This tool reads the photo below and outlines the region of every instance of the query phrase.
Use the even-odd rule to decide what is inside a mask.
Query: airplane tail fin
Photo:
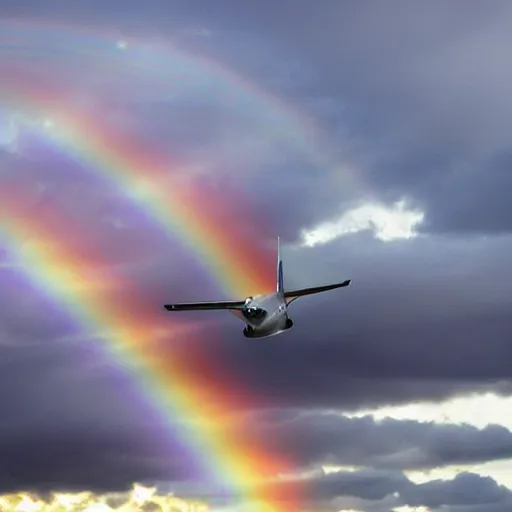
[[[280,293],[284,293],[284,286],[283,269],[283,265],[281,257],[280,248],[280,239],[281,238],[277,237],[277,284],[276,291]]]

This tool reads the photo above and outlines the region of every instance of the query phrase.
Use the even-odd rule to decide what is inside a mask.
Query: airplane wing
[[[298,298],[304,296],[323,292],[339,288],[348,286],[351,282],[351,280],[346,280],[345,282],[327,285],[308,288],[298,289],[284,292],[284,296],[288,304]]]
[[[240,309],[244,306],[245,302],[243,299],[238,301],[215,301],[199,302],[187,303],[169,304],[165,304],[164,307],[167,311],[206,310],[219,310]]]

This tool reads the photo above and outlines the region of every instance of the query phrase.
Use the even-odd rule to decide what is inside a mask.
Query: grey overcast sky
[[[91,2],[4,0],[0,7],[0,378],[0,494],[33,491],[43,500],[49,491],[91,491],[97,500],[106,493],[127,491],[137,482],[189,499],[200,498],[213,512],[254,510],[252,500],[278,496],[271,511],[324,512],[510,512],[512,505],[512,350],[510,263],[512,220],[512,70],[510,63],[512,5],[505,1],[305,1],[164,0]],[[216,312],[165,315],[162,302],[227,298],[236,292],[251,293],[245,285],[272,286],[275,272],[275,236],[281,236],[286,287],[309,286],[351,278],[351,287],[298,301],[289,308],[295,329],[267,341],[252,343],[242,336],[243,325],[233,316]],[[285,461],[278,471],[265,466],[267,483],[254,485],[226,464],[229,456],[241,457],[251,445],[249,476],[262,473],[265,460]],[[199,425],[210,420],[218,423],[218,435]],[[220,438],[231,441],[214,451]],[[179,407],[180,392],[189,402]],[[283,482],[274,472],[289,473]]]

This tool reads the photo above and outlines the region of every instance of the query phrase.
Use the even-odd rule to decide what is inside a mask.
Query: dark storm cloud
[[[53,429],[41,428],[38,435],[19,433],[0,443],[1,464],[0,469],[0,484],[2,492],[30,489],[39,492],[54,490],[83,490],[107,491],[129,489],[134,481],[174,481],[177,489],[184,488],[179,481],[198,477],[198,469],[187,453],[176,445],[171,447],[162,445],[161,440],[168,432],[149,426],[142,428],[127,428],[121,425],[99,428],[92,425],[88,428],[83,425],[72,429]],[[379,502],[392,499],[394,506],[404,505],[437,507],[442,506],[472,506],[486,504],[493,506],[503,505],[512,503],[510,491],[499,485],[492,479],[469,473],[461,473],[452,480],[433,480],[423,484],[415,484],[399,471],[379,469],[348,471],[310,477],[300,483],[300,487],[305,490],[305,501],[324,505],[323,510],[340,510],[335,506],[336,500],[355,498],[374,504],[369,510],[386,510],[379,507]],[[201,498],[216,500],[217,496],[214,485],[205,484],[199,492]],[[276,485],[293,488],[296,483]],[[366,439],[377,450],[376,442]]]
[[[434,480],[421,484],[415,484],[400,472],[373,470],[361,470],[350,472],[342,471],[316,477],[309,481],[310,497],[323,504],[322,510],[333,512],[340,509],[351,497],[362,500],[366,505],[365,509],[375,512],[388,512],[391,508],[403,506],[424,506],[433,508],[442,507],[447,510],[470,512],[483,510],[483,506],[488,506],[490,510],[502,511],[512,503],[512,494],[509,489],[500,485],[491,478],[483,477],[473,473],[461,473],[450,480]]]
[[[201,49],[230,63],[253,79],[297,102],[318,98],[347,106],[330,127],[334,145],[347,146],[351,162],[377,195],[390,199],[411,193],[427,210],[426,231],[490,232],[510,231],[509,206],[506,199],[511,103],[508,91],[512,82],[507,51],[511,41],[509,28],[512,12],[507,2],[480,2],[447,5],[441,2],[432,2],[427,5],[398,1],[383,6],[373,1],[368,9],[355,4],[322,3],[322,8],[306,3],[280,2],[279,7],[262,2],[243,9],[233,1],[218,2],[216,11],[205,16],[200,10],[201,2],[179,6],[179,11],[211,27],[214,37],[197,43]],[[281,62],[288,62],[300,55],[301,73],[273,81],[276,74],[268,58],[252,53],[252,59],[233,42],[238,39],[251,41],[253,48],[271,46]],[[311,221],[333,212],[334,197],[322,205],[322,211],[308,213]],[[296,212],[283,207],[283,213],[291,223]],[[309,189],[315,188],[313,177]],[[320,108],[316,114],[321,119]]]
[[[249,199],[272,220],[277,219],[276,229],[290,238],[297,235],[297,226],[316,221],[333,214],[341,201],[346,201],[354,191],[344,180],[341,192],[329,187],[327,174],[339,171],[346,163],[338,157],[338,143],[329,144],[330,134],[310,135],[307,124],[315,125],[314,116],[332,118],[333,110],[339,110],[343,100],[327,98],[308,92],[305,97],[297,82],[309,84],[311,78],[297,78],[296,68],[304,75],[317,74],[301,63],[300,55],[276,54],[263,37],[229,32],[226,40],[220,33],[209,46],[216,49],[212,59],[228,57],[233,48],[238,48],[245,62],[257,63],[253,72],[262,73],[279,86],[269,90],[279,95],[277,100],[265,92],[251,92],[253,76],[239,77],[210,70],[210,66],[194,62],[194,48],[184,64],[157,50],[140,59],[141,50],[136,42],[125,52],[116,51],[113,39],[111,48],[103,48],[109,59],[98,54],[96,59],[80,61],[81,68],[70,74],[66,69],[68,61],[76,68],[76,63],[68,56],[60,70],[54,61],[49,63],[51,80],[45,79],[45,84],[56,82],[55,76],[65,75],[67,87],[74,89],[77,96],[84,95],[92,102],[101,94],[110,97],[105,108],[99,110],[98,115],[105,119],[115,116],[119,105],[136,103],[140,117],[136,130],[142,138],[160,141],[159,152],[183,157],[217,175],[229,174],[249,195]],[[308,106],[315,105],[311,119],[288,118],[287,110],[294,111],[303,100]],[[49,45],[52,52],[62,53],[65,45],[59,38],[56,42],[40,41],[41,46]],[[194,9],[173,7],[183,16],[194,16]],[[284,86],[293,90],[291,98],[286,94],[278,100]],[[132,124],[119,113],[123,127]],[[271,196],[266,185],[270,181],[275,182]],[[238,64],[227,59],[224,65],[220,60],[220,67]],[[151,64],[147,67],[154,70],[143,74],[149,56]],[[336,122],[329,121],[334,131],[339,130]],[[289,219],[294,219],[294,227],[286,225]],[[66,7],[62,6],[60,15],[65,17]],[[243,48],[251,48],[250,59]],[[82,52],[83,48],[78,44],[75,52]],[[177,86],[183,79],[187,87]],[[332,105],[327,114],[325,103]],[[283,75],[283,68],[293,68]],[[115,62],[113,74],[110,64]],[[130,18],[128,11],[123,19]]]
[[[439,240],[429,239],[386,245],[363,237],[355,237],[307,252],[284,251],[286,286],[290,288],[354,278],[350,287],[320,296],[300,299],[290,307],[290,316],[295,322],[294,331],[264,343],[239,343],[241,326],[236,319],[226,319],[217,343],[197,339],[192,344],[207,360],[218,360],[232,369],[235,375],[259,396],[265,396],[273,404],[355,407],[365,404],[422,399],[430,395],[437,398],[459,391],[490,388],[499,380],[509,381],[512,371],[507,355],[510,326],[509,313],[510,296],[503,277],[507,272],[506,256],[509,245],[508,239],[490,241],[486,244],[443,240],[443,254],[439,254]]]
[[[56,429],[64,425],[77,426],[84,423],[140,425],[145,416],[150,422],[156,413],[150,399],[136,385],[131,374],[131,367],[127,362],[115,361],[104,347],[104,341],[79,333],[65,343],[32,343],[28,348],[18,347],[2,347],[0,361],[1,381],[5,391],[0,396],[2,434],[8,438],[19,432],[34,434],[45,428]]]
[[[186,452],[181,451],[177,445],[171,450],[165,448],[159,440],[168,433],[157,429],[135,429],[128,431],[121,426],[114,428],[86,428],[76,425],[74,429],[66,429],[40,430],[37,436],[23,434],[9,437],[0,442],[0,493],[22,490],[49,491],[89,490],[106,491],[130,489],[135,481],[149,481],[176,480],[197,476],[197,470]]]
[[[172,427],[158,415],[151,396],[135,383],[128,364],[113,361],[104,349],[102,340],[86,340],[79,336],[74,343],[37,347],[29,352],[18,349],[2,350],[0,369],[5,392],[0,395],[0,407],[3,412],[0,421],[0,493],[21,490],[49,491],[54,490],[117,490],[130,488],[134,482],[173,481],[201,477],[202,463],[200,458],[190,455],[191,444],[179,444],[185,439],[186,418],[175,417]]]
[[[107,72],[99,61],[61,71],[70,90],[91,93],[101,119],[115,120],[140,143],[175,162],[189,164],[200,184],[234,206],[234,215],[254,211],[255,249],[277,235],[296,241],[301,229],[332,216],[356,199],[357,184],[390,202],[407,193],[428,212],[424,231],[500,232],[510,230],[507,197],[511,108],[508,58],[510,9],[506,3],[441,4],[371,3],[371,8],[325,0],[320,8],[312,2],[261,2],[245,5],[229,0],[219,0],[213,10],[208,2],[147,2],[144,7],[114,1],[107,10],[96,2],[75,6],[66,1],[32,5],[34,16],[119,25],[121,39],[126,28],[152,35],[190,26],[204,26],[212,35],[177,40],[239,70],[244,76],[312,115],[327,132],[320,143],[298,137],[297,132],[252,105],[230,101],[237,90],[227,88],[222,99],[208,90],[209,75],[193,87],[169,90],[129,70],[129,51]],[[376,405],[438,399],[478,390],[511,394],[509,254],[510,239],[450,239],[446,236],[384,245],[364,233],[313,250],[285,251],[285,281],[288,288],[353,278],[349,289],[295,302],[290,310],[296,329],[278,338],[254,344],[242,337],[242,323],[216,312],[163,317],[171,323],[195,323],[203,334],[182,340],[198,356],[191,371],[203,371],[202,358],[241,390],[249,409],[252,399],[284,409],[275,421],[255,415],[254,432],[274,433],[277,451],[286,448],[303,467],[329,457],[335,462],[381,468],[319,477],[309,486],[311,500],[325,502],[337,497],[368,500],[367,510],[386,512],[400,504],[457,507],[457,512],[501,512],[511,505],[509,493],[491,480],[465,473],[452,481],[415,485],[397,470],[460,463],[478,463],[510,456],[510,432],[495,426],[480,430],[467,427],[317,416],[295,417],[289,406],[352,410]],[[2,488],[127,488],[136,480],[166,480],[190,475],[191,458],[149,442],[151,428],[142,429],[141,418],[153,408],[133,401],[126,378],[98,355],[87,351],[97,333],[81,333],[53,316],[54,310],[20,286],[15,290],[2,269],[0,337],[18,348],[0,347],[0,385],[11,392],[0,395]],[[77,252],[92,244],[115,276],[129,277],[138,295],[158,309],[165,302],[223,298],[221,289],[201,272],[201,266],[107,186],[80,174],[79,166],[22,136],[17,141],[21,152],[2,156],[2,173],[24,171],[19,183],[30,185],[36,216],[52,204],[76,226],[71,240]],[[13,15],[26,8],[27,2],[3,3],[1,12]],[[0,138],[7,146],[13,137],[2,117]],[[359,183],[353,184],[342,166],[351,165]],[[25,351],[15,344],[29,339],[35,347]],[[61,348],[72,337],[76,345]]]
[[[387,419],[378,422],[370,416],[350,418],[334,412],[278,411],[250,417],[255,429],[264,443],[271,451],[277,450],[288,455],[299,464],[306,466],[325,464],[336,466],[362,466],[390,470],[430,469],[446,466],[465,464],[474,464],[495,460],[504,460],[510,458],[512,453],[512,433],[504,427],[493,424],[481,429],[467,425],[425,423]]]
[[[491,478],[484,478],[478,475],[469,473],[461,473],[452,480],[452,485],[447,485],[446,481],[439,480],[427,482],[419,485],[412,492],[405,490],[402,498],[412,506],[422,504],[432,508],[443,505],[456,506],[466,506],[510,502],[512,494],[506,487],[497,485],[495,481]]]
[[[508,325],[505,305],[493,311],[490,305],[476,302],[459,307],[467,288],[461,289],[460,294],[445,295],[454,282],[446,282],[444,289],[437,280],[435,286],[423,281],[394,282],[390,277],[379,275],[384,268],[390,269],[396,264],[391,257],[386,264],[376,259],[371,260],[373,284],[360,278],[371,271],[362,265],[352,287],[338,299],[311,299],[309,305],[298,303],[293,306],[297,321],[294,351],[285,343],[273,349],[271,359],[263,350],[258,353],[229,339],[229,346],[213,356],[232,364],[258,389],[265,383],[268,393],[274,389],[285,396],[306,393],[311,399],[340,393],[340,385],[349,376],[364,379],[369,374],[380,379],[421,377],[425,379],[442,378],[446,379],[507,378],[510,373],[506,358],[492,358],[505,349],[505,331]],[[392,8],[378,24],[370,24],[373,14],[351,6],[344,11],[332,2],[321,10],[303,5],[290,11],[291,4],[285,3],[275,12],[269,10],[267,3],[251,7],[252,16],[244,15],[243,28],[273,32],[274,41],[293,42],[302,51],[318,34],[323,33],[304,55],[306,69],[316,69],[316,73],[301,77],[300,83],[309,82],[308,98],[333,94],[320,88],[317,94],[313,86],[320,86],[310,77],[326,77],[326,67],[338,86],[348,75],[351,79],[340,91],[339,101],[351,103],[352,113],[358,101],[373,99],[368,105],[375,109],[374,115],[392,114],[396,106],[388,107],[390,92],[405,77],[403,72],[414,59],[418,48],[429,51],[433,35],[450,27],[456,16],[462,26],[474,27],[478,15],[448,12],[435,33],[424,28],[410,47],[392,45],[418,32],[414,23],[438,23],[435,8],[423,8],[419,15],[410,10],[406,22],[398,23],[400,31],[388,40],[391,26],[399,16]],[[313,173],[296,156],[285,175],[283,167],[270,167],[265,180],[259,175],[245,179],[253,189],[255,202],[277,229],[291,238],[304,223],[320,218],[333,209],[338,191]],[[164,255],[159,263],[152,259],[152,254],[167,254],[145,225],[137,233],[129,231],[124,238],[112,228],[101,240],[101,253],[116,249],[120,257],[132,258],[135,250],[142,251],[148,262],[154,265],[148,286],[157,281],[162,298],[167,284],[172,282],[173,290],[166,295],[191,300],[198,296],[192,281],[183,273],[167,281]],[[112,217],[96,205],[88,207],[90,195],[85,191],[71,193],[45,195],[49,201],[57,201],[65,211],[71,211],[74,204],[84,217],[101,215]],[[213,26],[223,20],[225,28],[237,23],[242,13],[231,2],[221,3],[213,18]],[[466,349],[469,337],[479,358],[472,364],[458,364],[452,353]],[[206,112],[195,111],[181,135],[185,138],[193,137]],[[217,119],[218,111],[207,110],[205,119],[217,129],[223,123]],[[380,143],[392,141],[397,152],[401,139],[393,131]],[[307,324],[299,319],[316,307],[315,323]],[[399,112],[406,117],[397,126],[414,126],[403,107]],[[267,185],[272,173],[276,177],[275,193],[268,193]],[[299,28],[304,28],[306,19],[310,27],[299,46]],[[389,71],[380,57],[395,56]],[[309,185],[319,181],[328,192],[318,192]],[[369,134],[375,130],[377,118],[367,120]],[[396,118],[382,117],[381,126],[387,128]],[[315,387],[306,388],[303,375],[315,382]],[[372,44],[362,47],[360,42],[373,35]],[[281,22],[291,11],[295,14],[285,26]],[[409,100],[414,90],[410,86],[402,96]],[[174,284],[177,279],[193,288],[185,294],[185,285]],[[161,120],[156,124],[164,131],[171,129]],[[340,24],[340,30],[333,31],[331,18]],[[483,353],[482,337],[491,338]],[[117,212],[122,221],[127,219],[127,211]],[[244,37],[239,31],[222,37]],[[383,172],[382,184],[393,177]],[[394,278],[403,274],[403,260],[399,272],[394,272]],[[450,383],[445,389],[457,388],[458,383]],[[190,7],[187,16],[194,17],[194,7]],[[333,59],[342,59],[338,66],[326,66],[335,63]],[[332,315],[341,307],[345,315]],[[409,291],[404,288],[412,286],[424,288]],[[375,249],[375,245],[369,242],[367,252]],[[375,74],[379,79],[368,80],[370,73]],[[292,52],[292,47],[282,48],[281,52]],[[412,262],[416,256],[412,250],[409,257]],[[439,259],[437,264],[446,265],[446,260]],[[231,52],[236,54],[236,45],[231,45]],[[282,368],[286,368],[288,373],[282,378]],[[430,383],[431,387],[438,389],[439,383]],[[440,214],[446,206],[434,210]],[[358,61],[359,67],[347,66]],[[351,124],[350,114],[344,122]],[[321,53],[323,59],[312,59]],[[291,87],[289,80],[282,87]],[[249,37],[262,39],[254,33]],[[311,68],[314,60],[319,67]],[[332,255],[338,249],[331,246]],[[501,280],[495,275],[494,284]],[[327,257],[325,251],[318,259]],[[439,38],[438,47],[445,38]],[[376,140],[374,135],[367,144]],[[313,368],[311,361],[318,362]],[[360,88],[364,78],[365,87]],[[468,254],[458,253],[465,258]]]

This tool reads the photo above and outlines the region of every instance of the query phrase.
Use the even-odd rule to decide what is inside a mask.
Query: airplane
[[[277,335],[291,329],[294,324],[288,314],[288,307],[294,300],[307,295],[315,294],[347,286],[351,283],[350,279],[339,283],[285,291],[284,286],[283,265],[280,248],[280,238],[277,237],[277,280],[276,291],[273,293],[248,297],[244,300],[195,302],[189,303],[164,304],[165,311],[229,310],[246,324],[243,333],[246,338],[264,338]]]

